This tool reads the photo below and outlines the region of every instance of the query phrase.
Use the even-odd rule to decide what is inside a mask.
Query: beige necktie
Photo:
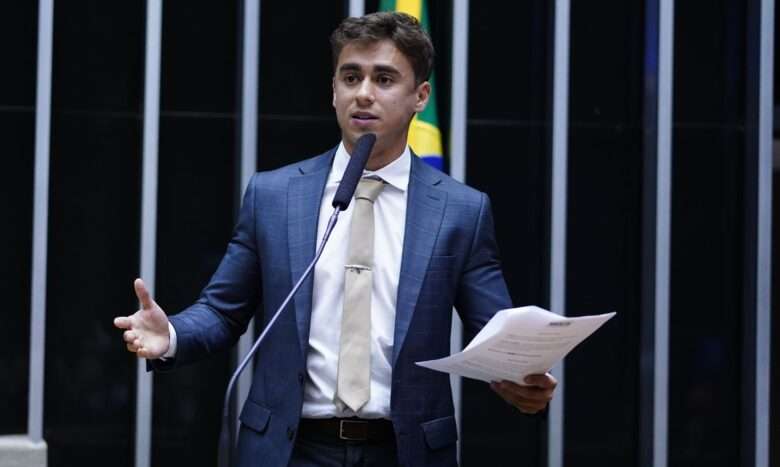
[[[371,334],[370,315],[374,242],[374,224],[373,203],[385,185],[381,180],[361,179],[355,193],[355,201],[350,233],[347,260],[345,267],[344,298],[339,351],[337,384],[335,398],[336,405],[343,411],[345,405],[356,412],[370,399],[370,340]]]

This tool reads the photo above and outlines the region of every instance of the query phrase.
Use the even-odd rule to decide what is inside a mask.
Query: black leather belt
[[[299,433],[302,435],[310,434],[322,436],[335,440],[365,442],[376,442],[389,441],[394,439],[394,432],[392,422],[385,419],[334,418],[318,419],[308,419],[304,418],[300,420],[299,429]]]

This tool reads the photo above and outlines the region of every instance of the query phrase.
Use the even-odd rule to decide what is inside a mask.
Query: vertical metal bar
[[[772,0],[749,0],[747,4],[746,93],[745,126],[744,231],[744,272],[743,287],[744,305],[742,341],[743,382],[741,444],[741,465],[769,467],[769,406],[771,343],[770,289],[771,253],[772,140],[774,5]]]
[[[452,34],[453,40],[451,82],[450,154],[450,175],[462,183],[466,178],[466,149],[467,115],[468,69],[469,0],[456,0],[453,4],[453,29]]]
[[[645,106],[643,222],[645,229],[643,233],[643,256],[640,383],[640,447],[639,462],[641,466],[665,467],[667,463],[668,411],[669,294],[670,231],[671,217],[671,166],[673,38],[673,0],[649,0],[646,5],[645,88]]]
[[[656,347],[655,343],[656,329],[656,278],[657,248],[656,229],[658,225],[657,211],[658,181],[658,149],[659,69],[660,0],[647,0],[645,4],[645,36],[643,80],[644,84],[643,146],[642,235],[641,308],[640,317],[639,411],[639,453],[638,466],[643,467],[650,467],[654,466],[655,380]]]
[[[365,0],[349,0],[349,16],[353,17],[357,17],[365,15]]]
[[[565,315],[566,273],[566,242],[568,125],[570,6],[570,0],[556,0],[555,5],[554,33],[553,88],[552,142],[551,221],[550,268],[550,311]],[[564,366],[562,362],[551,371],[558,380],[558,388],[549,409],[548,467],[563,467],[564,433],[564,419],[563,412],[565,392]]]
[[[740,437],[740,464],[746,466],[757,465],[757,406],[758,356],[756,352],[758,341],[758,275],[759,247],[757,243],[759,235],[758,227],[759,219],[759,174],[760,156],[759,115],[760,104],[759,100],[761,75],[761,0],[747,0],[746,23],[747,38],[745,52],[745,105],[744,192],[743,208],[744,212],[743,285],[742,344],[741,361],[742,365],[740,411],[741,418]]]
[[[466,153],[468,78],[469,0],[456,0],[453,4],[452,32],[453,42],[451,78],[450,158],[450,174],[457,180],[465,183],[466,175]],[[462,419],[462,381],[460,377],[452,375],[451,381],[456,422],[459,431]],[[451,352],[458,352],[462,350],[463,336],[463,328],[462,323],[456,315],[453,320],[451,332]],[[458,447],[458,461],[460,461],[460,441]]]
[[[257,171],[257,144],[259,51],[260,29],[260,0],[244,0],[243,17],[243,29],[241,71],[242,69],[240,106],[241,110],[240,149],[240,188],[242,192],[246,188],[251,177]],[[237,382],[237,396],[234,400],[234,413],[239,414],[244,402],[248,396],[252,381],[253,373],[251,369],[242,373]],[[254,341],[254,318],[249,324],[246,332],[240,339],[238,345],[238,362],[242,361],[249,352]]]
[[[45,337],[47,270],[48,220],[51,104],[52,45],[53,31],[53,0],[39,0],[36,102],[34,195],[33,212],[33,240],[31,286],[30,362],[29,367],[28,432],[30,439],[35,443],[43,440],[43,416]]]
[[[653,396],[654,415],[653,428],[653,467],[665,467],[667,462],[669,341],[669,313],[671,202],[672,141],[674,14],[674,0],[660,0],[659,21],[658,120],[656,200],[656,247],[654,301],[655,307],[654,377]]]
[[[760,15],[760,63],[758,97],[758,111],[757,210],[756,307],[756,322],[755,351],[756,355],[755,386],[755,467],[769,467],[769,432],[771,357],[771,267],[772,247],[771,243],[772,231],[772,153],[773,107],[774,21],[774,0],[762,0]]]
[[[150,293],[154,296],[156,247],[157,214],[159,109],[162,12],[162,0],[147,0],[145,62],[143,131],[142,201],[141,211],[140,275],[144,280]],[[153,386],[152,373],[146,372],[146,361],[138,358],[137,367],[136,419],[135,459],[135,467],[149,467],[151,454],[152,410],[152,390]]]

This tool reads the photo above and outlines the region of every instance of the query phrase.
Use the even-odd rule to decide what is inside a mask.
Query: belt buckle
[[[366,441],[368,438],[368,422],[364,421],[352,420],[340,420],[339,427],[339,437],[341,440],[352,441]],[[364,432],[362,437],[352,437],[346,434],[345,433],[345,425],[358,425],[363,426]]]

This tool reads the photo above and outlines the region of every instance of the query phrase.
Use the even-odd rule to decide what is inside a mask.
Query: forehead
[[[357,66],[363,69],[369,70],[377,67],[392,67],[396,69],[404,75],[413,72],[410,60],[389,40],[381,40],[383,41],[365,43],[355,42],[350,42],[343,47],[339,55],[336,68],[337,72],[345,65],[352,67]]]

